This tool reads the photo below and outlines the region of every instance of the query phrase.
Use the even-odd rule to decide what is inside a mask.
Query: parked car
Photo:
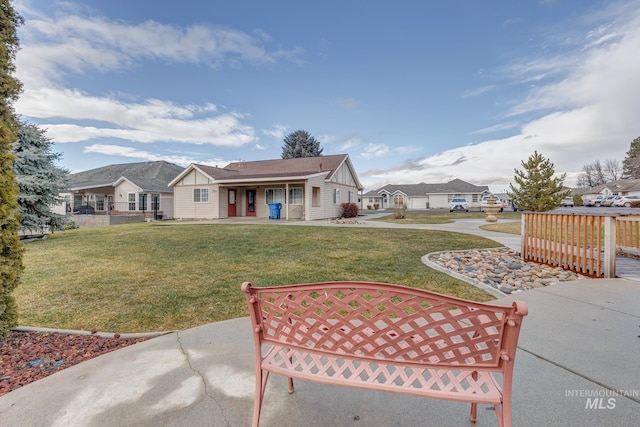
[[[616,196],[612,195],[608,196],[606,196],[606,198],[601,202],[601,206],[606,207],[611,207],[614,200]]]
[[[622,196],[619,195],[615,196],[610,204],[606,204],[605,202],[605,206],[608,206],[613,207],[618,206],[617,203],[624,197]]]
[[[603,204],[602,203],[606,197],[605,195],[598,195],[598,196],[594,198],[590,197],[585,198],[583,202],[583,205],[589,207],[599,207]]]
[[[466,199],[467,198],[459,197],[455,197],[451,199],[449,206],[449,211],[452,212],[455,210],[463,210],[467,213],[469,209],[469,205]]]
[[[561,206],[564,207],[573,207],[574,205],[573,197],[572,196],[568,196],[564,198],[563,198],[561,202]]]
[[[480,206],[481,212],[484,212],[484,208],[488,206],[490,206],[489,201],[491,195],[486,195],[482,197]],[[504,206],[502,201],[499,197],[494,195],[495,201],[496,199],[495,205],[500,207],[499,212],[503,212]]]
[[[614,202],[614,206],[621,207],[637,207],[640,203],[640,196],[620,196],[620,198]]]

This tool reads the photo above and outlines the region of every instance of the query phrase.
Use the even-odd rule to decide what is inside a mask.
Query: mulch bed
[[[117,334],[110,338],[103,337],[96,335],[73,335],[54,332],[24,332],[12,331],[9,337],[0,341],[0,396],[35,381],[74,365],[109,352],[143,341],[149,338],[122,338]]]

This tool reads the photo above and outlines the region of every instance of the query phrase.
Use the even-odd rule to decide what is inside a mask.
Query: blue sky
[[[532,1],[402,1],[328,0],[323,2],[236,0],[232,2],[141,0],[80,1],[14,0],[14,5],[26,20],[19,30],[21,48],[15,65],[24,90],[15,110],[26,120],[44,128],[62,156],[60,164],[74,172],[116,163],[165,160],[185,166],[192,162],[222,166],[232,161],[280,158],[284,135],[302,128],[320,141],[326,155],[348,153],[367,191],[391,183],[445,182],[457,178],[498,191],[507,190],[516,169],[536,150],[554,163],[557,172],[567,172],[567,184],[572,185],[583,166],[596,160],[623,159],[631,141],[640,135],[640,1],[544,0]]]

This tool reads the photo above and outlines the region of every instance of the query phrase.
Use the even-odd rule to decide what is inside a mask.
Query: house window
[[[312,187],[312,206],[315,207],[319,207],[321,206],[320,199],[320,187]]]
[[[284,189],[280,188],[267,188],[265,194],[266,202],[267,204],[272,203],[284,203]]]
[[[105,200],[105,196],[103,195],[97,195],[96,198],[96,207],[95,209],[99,211],[103,211],[105,210],[105,206],[104,204]]]
[[[479,201],[479,198],[477,194],[473,194],[472,197],[472,202],[474,202],[474,203]]]
[[[303,188],[301,187],[291,187],[293,188],[289,188],[289,194],[288,203],[291,204],[295,205],[299,205],[303,204]]]
[[[196,203],[208,203],[209,199],[208,194],[208,189],[206,188],[197,188],[193,190],[193,202]]]
[[[338,204],[342,202],[341,201],[340,189],[334,189],[333,192],[333,202],[334,204]]]
[[[160,194],[151,194],[151,209],[152,211],[156,211],[160,210]]]
[[[395,206],[403,206],[404,204],[404,200],[403,196],[399,195],[395,195],[393,198],[394,207]]]
[[[354,195],[353,191],[348,191],[348,201],[349,203],[353,203],[354,201]]]
[[[148,210],[147,209],[147,194],[142,194],[142,193],[138,195],[139,201],[139,205],[138,203],[139,209],[139,210],[144,211]]]
[[[136,194],[134,193],[128,193],[128,210],[131,211],[135,211],[136,209]]]

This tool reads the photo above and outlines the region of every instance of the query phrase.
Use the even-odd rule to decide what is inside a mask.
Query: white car
[[[614,206],[621,207],[631,207],[632,205],[636,205],[640,204],[640,196],[622,196],[622,197],[615,201],[614,202]]]
[[[486,195],[482,197],[481,202],[481,212],[484,212],[484,208],[488,206],[490,206],[489,201],[491,197],[491,195]],[[502,201],[499,197],[494,195],[493,197],[495,200],[495,206],[499,206],[500,208],[499,212],[503,212],[504,206],[503,202]]]
[[[467,213],[469,209],[469,205],[466,199],[462,197],[455,197],[453,198],[452,198],[449,204],[449,211],[452,212],[455,210],[463,210]]]
[[[561,202],[561,206],[564,207],[573,207],[574,205],[573,197],[572,196],[568,196],[564,198],[563,198]]]

